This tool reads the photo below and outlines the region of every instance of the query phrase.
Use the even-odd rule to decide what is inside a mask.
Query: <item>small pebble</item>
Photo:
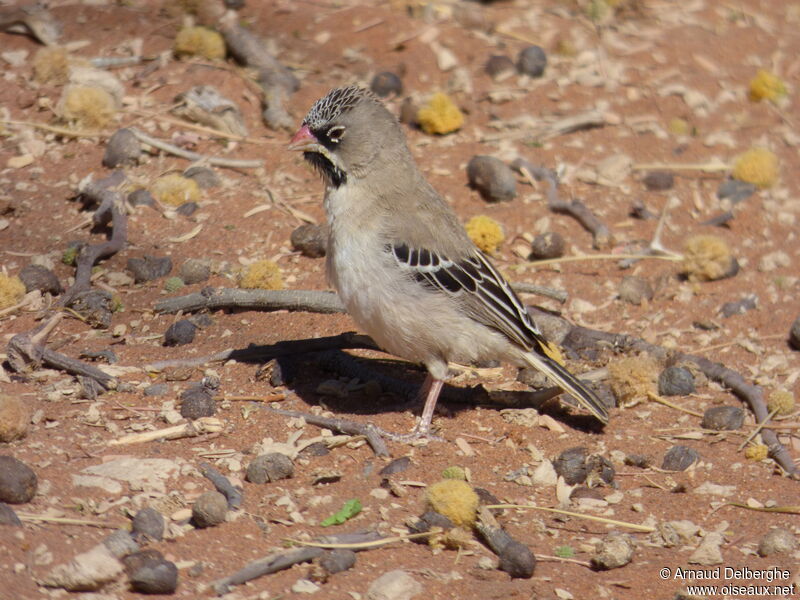
[[[647,455],[635,454],[629,454],[625,456],[624,461],[626,465],[632,466],[640,468],[648,468],[651,466],[652,462],[651,458]]]
[[[59,295],[64,291],[58,278],[52,271],[43,266],[35,264],[30,264],[22,269],[18,276],[25,286],[27,292],[34,290],[39,290],[44,293],[49,293],[53,295]]]
[[[727,179],[719,184],[717,191],[717,196],[720,200],[727,199],[734,205],[746,199],[756,192],[757,188],[754,184],[733,179]]]
[[[135,164],[139,159],[141,155],[141,144],[131,130],[126,128],[123,128],[118,130],[109,138],[102,161],[103,166],[110,168],[114,168],[128,164]]]
[[[403,87],[402,81],[399,76],[394,73],[386,71],[377,74],[373,77],[370,88],[373,93],[382,98],[386,98],[392,95],[402,95]]]
[[[207,167],[199,166],[194,166],[187,169],[183,174],[184,177],[192,179],[203,189],[209,189],[221,185],[219,178],[213,170]]]
[[[200,495],[195,502],[192,509],[192,520],[194,525],[199,528],[205,528],[215,526],[225,521],[226,516],[228,509],[228,504],[224,495],[216,491],[207,491]]]
[[[177,346],[189,344],[194,341],[195,335],[197,330],[197,326],[187,319],[182,319],[169,326],[164,335],[163,345],[168,346]]]
[[[155,200],[150,191],[144,188],[140,188],[127,195],[127,201],[133,206],[155,206]]]
[[[483,155],[476,155],[469,161],[467,168],[467,174],[470,185],[477,189],[485,200],[491,202],[509,201],[516,196],[516,181],[513,171],[504,163],[495,157]]]
[[[591,487],[597,485],[601,482],[610,485],[612,484],[616,473],[612,463],[605,457],[597,454],[593,454],[587,458],[586,465],[588,471],[586,479],[587,484]]]
[[[533,77],[541,77],[543,74],[547,65],[547,56],[544,50],[540,46],[532,45],[523,49],[518,56],[517,63],[517,69],[519,73]]]
[[[276,481],[292,477],[294,470],[294,465],[290,458],[284,454],[278,453],[268,453],[257,457],[247,466],[246,477],[247,481],[257,484],[262,484]]]
[[[22,526],[22,523],[13,508],[4,502],[0,502],[0,525]]]
[[[202,282],[208,280],[211,274],[211,267],[209,261],[201,259],[189,258],[181,266],[179,270],[179,276],[185,284],[190,285]]]
[[[776,554],[790,553],[794,551],[797,546],[797,541],[795,535],[788,529],[781,527],[774,527],[760,540],[758,548],[758,554],[763,557],[770,556]]]
[[[502,79],[515,72],[516,71],[516,67],[513,61],[508,57],[504,55],[492,55],[486,63],[485,68],[486,73],[495,81]]]
[[[531,243],[531,252],[528,260],[543,260],[561,257],[565,251],[566,243],[562,235],[556,232],[545,232],[534,237]]]
[[[790,329],[789,336],[789,341],[791,346],[796,350],[800,350],[800,316],[798,316],[792,324]]]
[[[379,471],[379,475],[385,477],[405,471],[411,466],[411,459],[407,455],[393,460],[385,466]]]
[[[214,324],[214,320],[206,313],[201,313],[190,316],[188,319],[195,325],[200,329],[203,329],[209,327]]]
[[[440,528],[445,531],[452,529],[455,526],[449,518],[431,509],[427,509],[419,518],[419,519],[410,526],[410,530],[414,533],[423,533],[429,531],[434,528]],[[428,540],[420,539],[420,543],[426,544]]]
[[[38,485],[38,479],[34,471],[26,464],[12,456],[0,455],[0,502],[11,504],[20,504],[29,502],[35,495]]]
[[[648,302],[652,300],[654,296],[654,292],[652,287],[646,279],[636,276],[631,275],[623,277],[620,283],[618,291],[619,298],[625,302],[635,305],[640,305],[644,302]]]
[[[672,172],[666,171],[649,171],[642,180],[648,190],[653,191],[665,191],[673,188],[674,184],[674,176]]]
[[[143,391],[144,395],[152,397],[158,396],[162,396],[168,393],[169,389],[168,385],[164,383],[157,383],[146,387]]]
[[[190,216],[196,212],[199,207],[198,203],[193,201],[189,201],[184,203],[177,207],[176,212],[177,213],[183,216]]]
[[[741,407],[735,406],[717,406],[706,409],[701,424],[702,428],[721,431],[726,430],[736,430],[741,428],[743,424],[745,415]]]
[[[423,588],[421,584],[414,579],[408,572],[399,569],[386,572],[374,580],[369,586],[366,596],[367,600],[409,600],[414,597],[423,592]]]
[[[737,301],[726,302],[720,309],[721,314],[726,318],[736,315],[744,314],[744,313],[757,307],[758,298],[754,295],[748,295]]]
[[[325,552],[319,559],[319,565],[329,574],[334,574],[348,570],[354,566],[356,561],[356,553],[348,549],[336,549]]]
[[[687,395],[695,392],[694,376],[687,368],[672,366],[664,369],[660,374],[658,380],[658,386],[659,394],[666,396],[670,396]]]
[[[114,302],[112,294],[104,290],[92,289],[79,293],[69,301],[68,306],[82,317],[92,327],[96,329],[106,329],[110,326],[114,309]]]
[[[499,569],[507,573],[511,578],[521,578],[528,579],[532,577],[536,562],[535,557],[527,546],[516,540],[510,539],[498,553],[499,563]]]
[[[311,258],[317,258],[325,256],[328,239],[327,227],[315,224],[303,224],[292,231],[290,239],[293,249],[300,252],[304,256]]]
[[[321,442],[316,442],[304,448],[300,451],[299,456],[304,458],[326,456],[330,454],[330,450],[325,443]]]
[[[161,513],[151,507],[146,507],[137,512],[132,521],[131,533],[135,539],[141,537],[147,538],[157,541],[162,541],[165,527],[165,520]]]
[[[172,262],[170,257],[156,257],[147,255],[143,257],[130,258],[127,262],[127,269],[133,274],[135,283],[140,283],[154,280],[168,275],[172,269]]]
[[[180,415],[187,419],[194,420],[203,417],[208,417],[213,416],[216,412],[216,404],[211,394],[206,390],[201,387],[192,387],[181,394],[181,402]]]
[[[568,485],[574,485],[585,481],[589,471],[589,468],[586,463],[588,452],[585,447],[574,447],[563,451],[553,462],[553,466],[557,474],[563,477],[565,481]]]
[[[627,534],[615,532],[605,536],[597,546],[596,552],[591,561],[593,566],[598,569],[607,570],[622,567],[631,562],[635,548],[632,538]]]
[[[0,442],[7,443],[23,438],[27,435],[30,418],[29,402],[24,402],[18,395],[10,395],[0,394]]]
[[[132,590],[142,594],[173,594],[178,584],[178,573],[177,566],[163,557],[160,552],[153,550],[146,550],[128,556],[123,560],[128,574]]]
[[[698,452],[691,448],[680,445],[675,445],[666,452],[662,463],[661,468],[668,471],[684,471],[701,458]]]

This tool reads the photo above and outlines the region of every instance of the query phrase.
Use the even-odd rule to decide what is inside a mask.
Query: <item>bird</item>
[[[386,352],[424,366],[428,373],[419,395],[425,400],[421,415],[410,434],[395,436],[404,440],[431,439],[431,421],[440,392],[449,374],[449,362],[467,364],[495,358],[518,366],[536,368],[577,399],[579,404],[605,425],[609,418],[607,408],[597,395],[561,365],[559,349],[547,341],[514,291],[482,251],[472,242],[453,210],[423,175],[410,152],[403,129],[395,117],[371,91],[356,85],[335,88],[314,103],[288,145],[289,150],[302,152],[303,158],[321,175],[325,188],[323,200],[328,226],[326,274],[353,320]]]

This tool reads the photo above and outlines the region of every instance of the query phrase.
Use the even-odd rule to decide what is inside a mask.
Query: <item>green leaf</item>
[[[563,545],[555,548],[555,555],[561,558],[571,558],[575,555],[575,551],[572,547],[567,545]]]
[[[357,499],[351,499],[346,502],[339,511],[322,521],[321,526],[325,527],[342,524],[362,511],[362,503]]]

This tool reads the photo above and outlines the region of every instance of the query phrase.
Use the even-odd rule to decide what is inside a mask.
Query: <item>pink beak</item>
[[[289,150],[295,150],[302,151],[307,150],[318,144],[318,140],[310,130],[308,125],[304,124],[293,136],[288,147]]]

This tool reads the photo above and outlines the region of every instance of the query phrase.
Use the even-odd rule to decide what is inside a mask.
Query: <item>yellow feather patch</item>
[[[565,366],[565,361],[562,353],[559,347],[553,343],[548,341],[543,341],[541,344],[541,348],[545,355],[554,361],[563,366]]]

